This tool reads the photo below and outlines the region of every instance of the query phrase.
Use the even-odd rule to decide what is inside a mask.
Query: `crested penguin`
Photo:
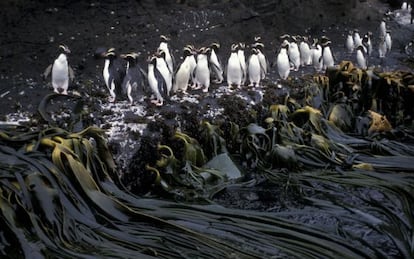
[[[223,69],[220,60],[217,55],[220,44],[216,42],[213,42],[210,46],[209,56],[208,59],[211,71],[211,74],[214,79],[213,82],[217,84],[219,84],[223,82]]]
[[[247,74],[247,70],[245,54],[244,52],[245,48],[245,43],[240,42],[238,45],[237,55],[238,55],[240,65],[242,69],[243,74],[242,76],[242,80],[241,84],[244,85],[246,80]]]
[[[147,60],[148,64],[148,83],[155,97],[155,100],[151,100],[151,103],[153,103],[158,106],[162,106],[164,102],[164,97],[167,96],[167,88],[165,80],[158,69],[157,68],[157,63],[159,59],[158,59],[156,55],[151,55],[153,56],[149,56]]]
[[[261,73],[261,79],[265,79],[268,69],[268,61],[264,53],[264,45],[261,41],[260,43],[261,37],[257,36],[254,38],[255,42],[252,47],[257,49],[258,53],[259,63],[260,61]]]
[[[127,95],[129,101],[132,104],[134,100],[132,94],[136,95],[136,93],[140,92],[143,94],[145,85],[144,84],[144,78],[143,71],[138,63],[138,58],[140,54],[133,52],[126,54],[122,54],[119,56],[127,61],[126,72],[122,85],[123,92]]]
[[[195,74],[194,75],[195,68],[197,64],[196,57],[197,51],[193,45],[189,44],[184,47],[187,50],[192,54],[188,56],[188,62],[190,67],[190,71],[191,87],[194,88],[195,88],[196,85]]]
[[[386,24],[385,20],[383,20],[380,22],[379,31],[379,38],[384,37],[385,37],[386,33]]]
[[[196,89],[203,87],[203,92],[208,92],[208,91],[210,84],[210,71],[209,66],[208,57],[210,50],[211,49],[207,47],[203,47],[199,49],[197,57],[197,64],[194,72],[197,84]]]
[[[362,40],[360,36],[359,31],[358,29],[354,29],[353,36],[354,48],[356,48],[362,44]]]
[[[371,56],[372,52],[372,44],[371,42],[372,34],[371,32],[367,32],[364,36],[362,40],[362,43],[368,56]]]
[[[258,86],[260,85],[261,75],[261,67],[258,54],[259,54],[259,52],[256,48],[252,48],[251,50],[251,54],[248,60],[248,66],[249,86]]]
[[[352,33],[350,30],[347,36],[345,46],[349,55],[351,53],[353,52],[355,47]]]
[[[157,70],[160,72],[164,79],[166,86],[167,91],[167,95],[169,95],[172,88],[172,75],[168,67],[168,65],[166,61],[166,54],[164,50],[160,49],[158,49],[155,56],[157,60],[156,65]]]
[[[297,38],[294,36],[292,36],[293,41],[289,42],[288,55],[289,59],[293,66],[293,68],[291,68],[295,71],[298,71],[301,63],[300,56],[299,48],[297,42]]]
[[[328,38],[324,37],[322,39],[322,52],[323,66],[323,70],[325,70],[329,67],[333,67],[334,65],[334,59],[330,46],[331,42]]]
[[[194,59],[194,67],[193,69],[192,66],[192,61],[194,58],[193,51],[193,49],[189,46],[187,46],[183,48],[184,59],[183,61],[178,68],[174,78],[173,89],[172,87],[172,92],[176,93],[179,89],[181,92],[186,93],[191,75],[192,74],[196,64]]]
[[[164,35],[161,35],[160,38],[160,43],[158,48],[159,50],[163,50],[165,54],[165,56],[164,58],[170,73],[172,77],[172,75],[174,71],[174,61],[175,63],[174,57],[172,54],[170,47],[168,43],[170,40],[170,38]]]
[[[69,65],[67,56],[70,52],[70,49],[66,45],[62,44],[59,47],[59,54],[52,64],[47,67],[42,76],[45,78],[51,73],[51,82],[55,92],[61,94],[67,95],[67,92],[70,81],[73,81],[74,77],[73,69]]]
[[[385,39],[387,50],[387,52],[390,52],[391,51],[392,43],[391,35],[389,30],[386,31]]]
[[[227,83],[230,89],[232,85],[237,85],[238,88],[240,88],[242,81],[243,73],[243,69],[242,69],[238,54],[238,50],[239,46],[238,44],[232,44],[231,49],[231,53],[227,63],[227,69],[226,73],[227,77]]]
[[[290,66],[288,54],[288,49],[290,46],[288,41],[286,40],[284,40],[277,56],[277,61],[276,59],[277,65],[278,73],[281,79],[285,80],[288,78],[290,71]]]
[[[111,48],[102,54],[105,60],[103,71],[103,75],[105,83],[108,89],[110,94],[109,101],[114,102],[117,96],[120,96],[122,92],[122,83],[125,76],[126,71],[125,67],[121,62],[116,53],[114,48]]]
[[[365,48],[361,45],[356,48],[356,58],[358,66],[362,69],[367,69],[366,53]]]
[[[312,64],[311,50],[308,41],[308,37],[304,36],[302,36],[299,44],[299,48],[300,56],[301,66],[308,66]]]
[[[322,50],[322,46],[319,44],[318,39],[313,39],[313,44],[311,45],[312,59],[312,63],[314,68],[316,72],[321,72],[323,67]]]
[[[387,45],[385,39],[385,37],[381,37],[379,43],[378,50],[379,54],[379,58],[383,59],[383,57],[384,59],[387,53]]]

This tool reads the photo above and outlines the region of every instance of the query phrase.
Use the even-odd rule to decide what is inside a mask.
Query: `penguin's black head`
[[[288,34],[284,34],[280,36],[280,38],[282,41],[283,42],[285,40],[290,40],[291,38],[292,37]]]
[[[160,35],[160,41],[162,42],[166,42],[170,41],[170,38],[168,36],[164,35]]]
[[[210,48],[216,51],[220,48],[220,44],[218,42],[214,42],[210,44]]]
[[[262,39],[261,36],[255,36],[254,39],[255,43],[259,43]]]
[[[131,64],[136,64],[139,56],[139,54],[134,52],[130,52],[132,53],[125,54],[121,54],[120,57],[126,60]]]
[[[71,52],[67,45],[63,44],[60,44],[59,46],[59,50],[63,52],[64,53],[68,54],[71,53]]]
[[[110,48],[105,52],[103,53],[103,57],[105,58],[112,59],[116,58],[116,55],[115,48]]]
[[[164,58],[165,60],[166,55],[165,51],[161,49],[158,49],[156,53],[156,56],[159,57]]]
[[[231,47],[231,52],[237,52],[239,46],[237,45],[239,44],[232,44]]]
[[[238,46],[240,50],[244,50],[246,46],[246,44],[242,42],[239,42]]]
[[[250,47],[255,48],[263,52],[264,48],[264,44],[260,42],[256,42]]]
[[[157,59],[156,55],[150,55],[149,57],[148,55],[147,62],[150,64],[154,64],[155,66],[156,62],[156,57]]]

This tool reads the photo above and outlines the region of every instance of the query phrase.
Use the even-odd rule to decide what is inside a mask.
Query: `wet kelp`
[[[43,129],[15,126],[2,126],[0,133],[0,241],[1,256],[78,258],[105,257],[216,258],[264,258],[273,256],[299,258],[336,258],[413,257],[414,195],[413,136],[407,123],[409,111],[402,109],[403,127],[397,127],[397,117],[382,113],[377,107],[385,107],[379,94],[368,102],[362,97],[370,78],[365,71],[345,69],[342,63],[340,69],[324,75],[301,80],[305,99],[298,101],[289,96],[249,115],[257,113],[257,122],[244,124],[228,120],[202,121],[195,132],[173,131],[169,138],[155,144],[155,159],[146,163],[140,175],[147,173],[152,178],[147,195],[137,196],[124,187],[101,129],[90,127],[80,131],[70,132],[54,126],[53,121]],[[231,189],[250,194],[265,186],[274,200],[285,205],[275,210],[270,207],[263,207],[258,210],[246,210],[218,205],[219,196]],[[49,96],[40,106],[45,121],[54,120],[45,113]],[[371,79],[374,86],[385,76],[374,71]],[[407,90],[406,84],[397,85],[391,82],[390,86]],[[397,97],[395,101],[406,103],[408,98]],[[375,126],[375,118],[381,127]]]

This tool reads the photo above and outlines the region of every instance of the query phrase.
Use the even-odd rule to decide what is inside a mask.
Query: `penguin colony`
[[[335,66],[335,62],[330,39],[325,36],[317,39],[306,36],[292,36],[287,34],[280,36],[280,46],[274,55],[274,60],[270,65],[264,51],[265,46],[259,36],[255,37],[250,44],[241,42],[232,44],[227,62],[223,64],[219,57],[220,43],[214,42],[209,45],[197,48],[192,45],[186,45],[182,50],[182,62],[177,66],[169,44],[171,38],[161,34],[159,46],[146,60],[146,69],[141,68],[138,62],[140,55],[135,52],[117,55],[115,48],[109,48],[100,55],[104,60],[102,75],[109,93],[108,101],[113,102],[120,98],[127,98],[132,105],[137,96],[138,91],[143,96],[147,85],[152,92],[151,103],[161,107],[169,96],[178,92],[187,93],[188,89],[202,89],[202,92],[208,92],[211,83],[220,84],[226,80],[229,92],[247,85],[251,87],[259,87],[262,80],[266,78],[270,66],[275,66],[281,81],[288,80],[291,71],[297,71],[302,67],[312,67],[317,73],[324,72],[327,68]],[[47,68],[42,76],[46,77],[51,73],[52,85],[55,92],[61,94],[67,94],[69,83],[74,79],[73,70],[69,67],[68,56],[71,50],[65,45],[60,45],[58,55],[54,62]],[[368,68],[368,58],[373,54],[373,33],[369,32],[361,37],[357,28],[347,34],[344,44],[345,50],[348,55],[355,55],[357,65],[364,69]],[[391,50],[392,45],[391,32],[387,29],[386,21],[382,20],[379,25],[378,34],[378,56],[383,60]],[[123,58],[126,62],[121,62]]]

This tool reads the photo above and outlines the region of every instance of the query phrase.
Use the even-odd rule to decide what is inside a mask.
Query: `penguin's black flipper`
[[[75,77],[75,75],[73,70],[71,66],[69,66],[68,69],[69,78],[71,82],[73,82]]]
[[[52,67],[53,64],[52,64],[48,66],[43,73],[44,74],[41,74],[43,80],[45,80],[49,75],[51,73]]]

